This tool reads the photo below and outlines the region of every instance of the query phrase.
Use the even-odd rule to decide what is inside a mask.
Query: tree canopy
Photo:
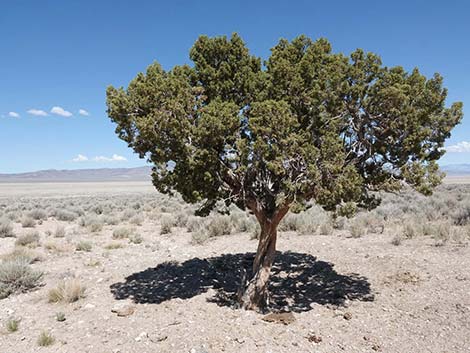
[[[462,118],[462,104],[457,102],[445,108],[447,91],[442,85],[442,78],[438,73],[428,79],[415,68],[410,74],[401,67],[385,68],[377,55],[358,49],[349,56],[332,52],[330,43],[324,39],[314,41],[302,35],[291,41],[281,39],[265,63],[251,55],[240,37],[235,33],[231,38],[200,36],[189,53],[194,66],[176,66],[167,72],[157,63],[150,64],[145,74],[140,72],[127,89],[107,87],[108,114],[117,125],[117,133],[141,156],[154,164],[153,182],[159,191],[167,193],[177,190],[187,202],[204,202],[203,211],[209,211],[218,200],[235,203],[243,209],[250,203],[258,202],[267,213],[272,213],[282,204],[303,203],[311,199],[329,210],[343,205],[374,206],[370,191],[396,190],[407,184],[428,195],[442,178],[436,162],[443,154],[443,144],[453,128]]]
[[[329,210],[347,214],[359,207],[370,208],[376,206],[375,191],[396,191],[408,184],[423,194],[429,194],[443,177],[436,162],[444,154],[443,145],[454,127],[462,118],[462,103],[454,103],[446,108],[446,91],[439,73],[428,79],[415,68],[410,73],[401,67],[385,67],[377,55],[358,49],[348,56],[333,52],[330,43],[325,39],[312,40],[304,35],[290,41],[282,39],[272,48],[270,57],[265,61],[250,54],[245,44],[236,33],[229,38],[200,36],[189,52],[193,65],[176,66],[167,72],[157,63],[150,64],[145,73],[139,73],[126,88],[107,87],[108,114],[116,126],[116,133],[142,158],[147,158],[153,165],[153,184],[162,193],[179,192],[186,202],[202,204],[200,213],[208,213],[219,200],[253,211],[261,225],[262,233],[253,272],[255,278],[261,265],[266,267],[268,277],[274,251],[277,225],[288,210],[312,201]],[[267,281],[266,270],[262,276]]]

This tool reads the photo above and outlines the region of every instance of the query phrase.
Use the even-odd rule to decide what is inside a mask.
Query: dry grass
[[[10,333],[12,333],[18,331],[19,327],[20,319],[10,318],[6,321],[5,326],[6,330]]]
[[[107,250],[112,250],[119,249],[124,247],[124,244],[117,242],[112,242],[107,244],[103,247]]]
[[[77,301],[85,296],[85,292],[86,288],[81,283],[78,279],[71,279],[73,280],[62,281],[55,287],[49,290],[48,295],[48,301],[51,303],[61,303],[59,302],[68,303],[72,303]]]
[[[46,331],[42,331],[39,337],[38,336],[37,344],[42,347],[50,346],[51,345],[55,342],[55,338],[52,335],[52,334]]]

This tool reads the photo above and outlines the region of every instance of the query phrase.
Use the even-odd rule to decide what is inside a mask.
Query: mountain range
[[[22,173],[6,174],[0,174],[0,182],[88,182],[111,181],[150,181],[151,168],[147,166],[142,167],[128,168],[111,168],[89,169],[65,170],[57,170],[53,169]]]
[[[111,168],[89,169],[67,170],[57,170],[53,169],[22,173],[0,174],[0,182],[85,182],[114,181],[150,181],[151,168],[147,165],[142,167],[128,168]],[[440,167],[449,176],[470,176],[470,164],[452,164]]]

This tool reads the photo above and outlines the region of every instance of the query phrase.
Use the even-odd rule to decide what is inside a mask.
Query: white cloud
[[[78,154],[78,155],[70,161],[75,162],[85,162],[89,161],[98,162],[123,162],[128,160],[124,157],[116,154],[114,154],[110,157],[102,156],[97,156],[92,158],[88,158],[86,155]]]
[[[461,153],[470,152],[470,142],[466,141],[463,141],[456,144],[444,148],[448,152]]]
[[[88,111],[84,109],[79,109],[79,114],[83,116],[88,116],[90,115]]]
[[[93,158],[94,161],[99,162],[113,162],[118,161],[116,162],[122,161],[126,161],[128,160],[124,157],[116,154],[113,154],[112,157],[98,156]]]
[[[11,111],[11,112],[8,113],[8,115],[9,117],[18,118],[21,116],[16,112]]]
[[[53,114],[54,114],[65,117],[71,117],[73,114],[70,112],[63,109],[62,107],[58,106],[54,106],[51,110],[50,112]]]
[[[77,157],[73,158],[72,161],[75,162],[81,162],[88,161],[88,157],[84,155],[80,154],[78,154]]]
[[[31,109],[26,112],[32,115],[39,116],[46,116],[48,115],[45,111],[37,109]]]

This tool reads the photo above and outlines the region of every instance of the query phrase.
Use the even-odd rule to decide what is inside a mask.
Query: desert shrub
[[[15,222],[19,220],[21,216],[21,212],[17,211],[8,211],[10,212],[6,212],[5,215],[6,219],[10,220]]]
[[[178,227],[186,227],[188,220],[189,216],[186,212],[182,211],[181,211],[177,213],[175,219],[175,226]]]
[[[456,210],[452,212],[451,217],[455,225],[463,226],[469,224],[470,222],[470,201],[467,202],[462,204],[458,206]]]
[[[133,232],[133,230],[129,228],[123,227],[119,227],[121,228],[117,228],[113,231],[112,236],[113,239],[120,239],[129,238],[129,237]]]
[[[193,216],[189,216],[186,223],[187,230],[188,232],[192,232],[196,231],[201,228],[204,224],[204,219],[203,217]]]
[[[367,234],[367,229],[362,221],[358,220],[356,220],[350,224],[350,232],[352,237],[355,238],[359,238]]]
[[[79,223],[80,226],[85,227],[91,232],[98,232],[102,230],[103,226],[104,225],[102,220],[95,216],[84,216],[80,218]]]
[[[43,347],[52,345],[55,341],[55,338],[50,333],[46,331],[42,331],[38,339],[37,343],[38,345]]]
[[[344,230],[348,222],[346,217],[340,216],[339,217],[335,217],[332,221],[332,225],[334,229],[340,230]]]
[[[331,222],[325,222],[321,224],[319,228],[319,234],[322,235],[330,235],[333,233],[334,229]]]
[[[427,236],[435,234],[435,226],[432,224],[428,222],[425,222],[422,226],[422,234]]]
[[[161,221],[161,225],[160,234],[166,234],[171,233],[172,227],[174,227],[176,224],[176,220],[174,217],[167,215],[166,215],[162,217]]]
[[[121,220],[123,221],[127,221],[136,215],[136,211],[132,209],[126,209],[126,210],[122,212],[121,216]]]
[[[28,249],[24,247],[16,247],[13,251],[3,256],[2,259],[5,261],[21,261],[30,264],[35,262],[40,261],[44,258],[38,253],[32,250]]]
[[[18,331],[20,320],[14,318],[10,318],[6,320],[5,326],[6,330],[11,333]]]
[[[36,231],[31,231],[31,232],[21,235],[16,239],[15,244],[16,246],[20,246],[35,247],[39,246],[40,237],[38,232]]]
[[[0,264],[0,299],[8,297],[10,294],[24,292],[38,286],[43,275],[42,272],[33,270],[27,262],[20,260],[11,260],[9,261],[2,261]]]
[[[217,215],[212,217],[211,217],[207,224],[206,230],[208,237],[214,237],[231,234],[232,230],[232,225],[230,217],[226,215]]]
[[[28,216],[29,217],[34,219],[35,220],[44,220],[48,218],[48,216],[46,212],[44,210],[40,209],[34,209],[27,214]]]
[[[391,240],[392,245],[398,246],[401,245],[403,239],[402,236],[398,235],[396,235],[392,240],[392,242]]]
[[[1,221],[0,219],[0,238],[11,237],[15,237],[15,235],[12,224],[11,223],[9,220],[2,219]]]
[[[139,234],[133,234],[129,237],[129,241],[134,244],[141,244],[143,241],[143,237]]]
[[[449,241],[451,237],[451,226],[450,224],[446,222],[442,222],[437,225],[436,230],[434,235],[434,239],[437,241],[436,245],[443,245]]]
[[[261,230],[259,223],[256,223],[255,226],[252,231],[250,235],[250,240],[259,239]]]
[[[52,241],[46,241],[43,245],[44,248],[49,251],[57,253],[62,253],[66,252],[73,251],[73,247],[71,245],[67,244],[63,244],[58,242]]]
[[[144,220],[142,216],[138,216],[138,215],[133,217],[128,221],[132,224],[139,226],[141,226]]]
[[[122,248],[125,246],[121,243],[117,242],[112,242],[105,245],[104,249],[105,248],[107,250],[112,250]]]
[[[411,239],[417,236],[417,231],[415,226],[411,222],[407,222],[403,227],[402,233],[405,239]]]
[[[49,290],[48,295],[48,301],[52,303],[57,303],[61,302],[68,303],[72,303],[77,301],[85,296],[85,292],[86,288],[81,283],[78,279],[71,279],[71,280],[59,282],[57,286]]]
[[[57,220],[67,222],[71,222],[75,221],[78,217],[78,214],[70,211],[68,210],[58,210],[55,214],[55,216],[54,216]]]
[[[36,223],[34,219],[28,216],[23,216],[21,220],[21,224],[23,228],[31,228],[35,227]]]
[[[191,233],[191,244],[195,245],[199,245],[203,244],[210,238],[208,234],[201,229],[199,229]]]
[[[87,252],[91,251],[92,247],[92,243],[88,241],[80,240],[76,245],[76,251],[82,251]]]
[[[108,216],[104,216],[103,219],[104,223],[108,225],[118,225],[120,222],[119,218],[115,216],[111,215],[106,215]]]
[[[298,214],[290,213],[288,213],[281,222],[278,227],[279,231],[297,231],[299,228]]]
[[[243,217],[238,218],[235,224],[237,232],[249,232],[253,231],[257,223],[255,219],[252,217],[248,217],[244,215],[243,216]]]
[[[65,313],[61,312],[57,312],[55,316],[56,320],[56,321],[61,322],[65,321],[66,319]]]
[[[57,226],[54,232],[54,237],[58,238],[62,238],[65,237],[66,233],[65,227],[63,226]]]

